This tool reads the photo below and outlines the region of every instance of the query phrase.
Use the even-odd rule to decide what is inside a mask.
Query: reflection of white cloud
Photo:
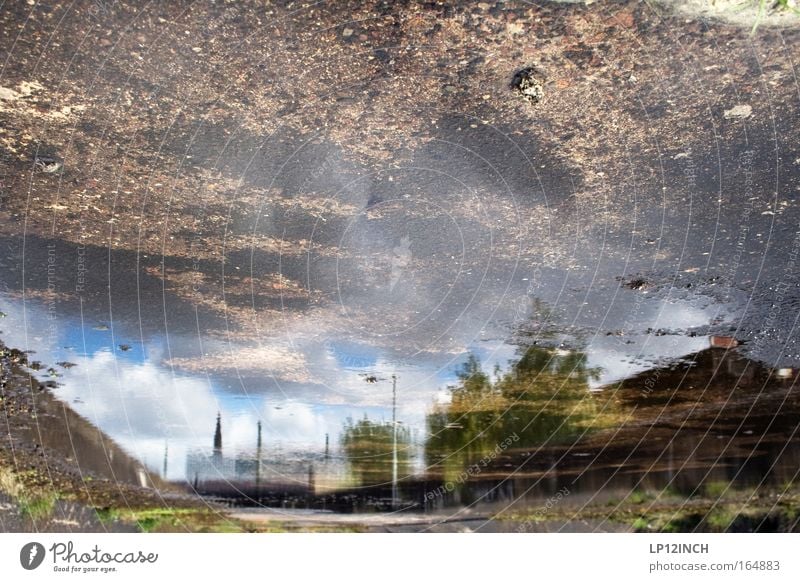
[[[598,388],[654,368],[666,360],[684,357],[708,347],[708,337],[688,337],[684,334],[676,335],[659,335],[645,333],[645,329],[684,329],[708,325],[713,317],[719,314],[716,309],[709,309],[710,299],[704,304],[692,304],[682,301],[664,301],[654,300],[629,313],[626,322],[630,333],[620,336],[597,336],[593,338],[586,350],[588,367],[601,369],[599,380],[590,380],[590,388]]]
[[[184,358],[173,358],[165,363],[169,365],[189,371],[210,373],[231,372],[244,372],[269,374],[279,380],[291,382],[303,382],[310,381],[304,369],[305,361],[302,354],[285,346],[273,344],[245,347],[240,345],[234,348],[228,347],[202,357]]]
[[[330,431],[330,427],[323,420],[322,415],[314,411],[310,405],[290,402],[277,408],[271,403],[264,403],[262,415],[265,424],[271,435],[279,435],[283,439],[291,441],[309,441],[319,443],[323,442],[325,433]]]
[[[72,359],[79,365],[63,377],[57,395],[71,404],[80,413],[153,469],[160,469],[165,443],[172,447],[171,456],[197,442],[210,442],[214,421],[219,405],[206,379],[175,375],[151,362],[133,363],[117,359],[112,352],[100,351],[90,355]]]
[[[285,447],[322,448],[327,433],[336,438],[346,418],[358,414],[358,407],[314,405],[298,402],[276,402],[262,394],[233,398],[226,394],[219,398],[210,382],[202,378],[172,374],[169,370],[150,362],[135,363],[118,360],[113,353],[103,351],[73,360],[79,365],[64,376],[58,396],[72,403],[76,410],[107,433],[154,470],[161,472],[166,445],[168,449],[168,478],[183,479],[187,453],[199,449],[208,451],[212,445],[217,411],[222,413],[223,451],[231,457],[241,451],[254,451],[257,439],[257,423],[261,421],[265,448],[280,443]]]
[[[58,395],[70,401],[77,399],[86,402],[78,406],[87,417],[99,426],[114,426],[144,438],[149,437],[170,438],[194,435],[200,429],[195,423],[202,418],[213,419],[218,408],[218,402],[211,392],[207,380],[188,376],[175,375],[151,362],[134,363],[121,360],[109,351],[100,351],[90,355],[72,359],[79,366],[66,376]]]
[[[659,309],[653,321],[652,328],[685,329],[705,325],[710,322],[711,316],[708,309],[701,309],[695,306],[679,301],[672,302],[663,302],[659,304]]]
[[[72,359],[79,365],[64,376],[58,395],[152,469],[161,473],[166,448],[168,448],[168,476],[171,480],[184,478],[187,454],[198,449],[208,451],[212,446],[217,412],[222,415],[223,451],[231,457],[241,451],[254,451],[257,438],[257,423],[261,421],[265,448],[280,443],[288,447],[322,447],[326,434],[337,435],[346,418],[354,414],[354,409],[333,407],[328,409],[298,402],[276,403],[259,394],[248,398],[218,398],[211,383],[202,378],[172,374],[169,370],[150,362],[135,363],[118,360],[112,352],[101,351],[91,355]]]
[[[699,351],[708,347],[708,337],[691,337],[666,335],[666,336],[636,336],[632,338],[606,337],[596,338],[587,349],[587,366],[591,368],[601,368],[600,377],[596,380],[589,380],[590,388],[598,388],[643,372],[655,368],[657,362],[666,359],[677,359]],[[629,344],[625,341],[634,342]]]

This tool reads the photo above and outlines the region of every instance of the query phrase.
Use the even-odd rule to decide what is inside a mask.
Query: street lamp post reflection
[[[396,374],[391,374],[392,386],[392,417],[391,421],[392,465],[391,488],[391,504],[392,508],[396,508],[399,504],[398,482],[399,464],[398,441],[397,399],[397,382],[398,378]],[[387,379],[374,374],[363,373],[364,381],[370,384],[376,384]],[[381,426],[385,430],[387,426],[384,420]],[[364,423],[370,424],[365,416]],[[385,486],[386,478],[382,482]]]
[[[398,463],[397,440],[396,400],[396,394],[397,376],[393,373],[392,378],[393,391],[392,392],[392,421],[393,443],[392,476],[392,507],[395,508],[398,504]]]

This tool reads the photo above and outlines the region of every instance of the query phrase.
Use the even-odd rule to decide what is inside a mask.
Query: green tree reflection
[[[585,352],[530,347],[504,374],[497,369],[492,377],[482,370],[479,360],[472,354],[457,373],[458,383],[450,388],[451,400],[448,404],[437,405],[427,417],[428,436],[425,447],[426,463],[432,473],[451,479],[470,465],[477,463],[487,465],[485,471],[496,471],[500,463],[494,460],[497,445],[513,435],[519,436],[512,445],[514,449],[537,449],[543,446],[573,442],[586,431],[613,425],[615,408],[606,393],[594,394],[589,389],[589,381],[599,376],[599,370],[588,368]],[[483,461],[488,457],[493,459],[491,466]]]
[[[356,422],[349,418],[345,424],[341,439],[342,448],[348,463],[351,479],[355,485],[364,486],[391,484],[393,472],[393,427],[391,422],[374,422],[366,417]],[[410,433],[407,427],[397,426],[397,448],[398,478],[407,477],[411,472]]]

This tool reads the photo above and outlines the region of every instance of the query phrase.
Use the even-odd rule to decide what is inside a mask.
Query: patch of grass
[[[95,510],[99,519],[104,522],[119,521],[135,524],[142,533],[158,532],[244,533],[254,532],[263,533],[287,533],[291,532],[314,533],[359,533],[365,531],[363,527],[356,525],[324,525],[302,526],[275,521],[260,523],[251,523],[230,518],[221,513],[205,508],[169,508],[125,509],[106,508]]]
[[[800,507],[793,505],[786,506],[782,505],[778,505],[778,508],[781,512],[786,520],[790,523],[796,522],[800,516]]]
[[[800,10],[796,7],[790,4],[790,0],[774,0],[773,5],[776,10],[783,10],[792,12],[796,14],[800,14]],[[765,2],[769,2],[769,0],[759,0],[762,4]]]
[[[662,533],[672,533],[691,532],[693,528],[686,528],[684,524],[685,523],[683,519],[674,519],[676,520],[671,520],[665,523],[660,527],[658,531]]]
[[[641,505],[647,503],[652,503],[669,502],[670,500],[683,499],[684,497],[675,489],[669,486],[659,491],[647,491],[639,489],[632,490],[624,499],[611,499],[606,504],[607,506],[628,505]]]
[[[29,497],[24,496],[18,500],[21,513],[26,517],[34,521],[45,519],[51,516],[55,508],[56,503],[59,497],[54,493],[44,495]]]
[[[11,470],[0,465],[0,491],[15,499],[19,498],[23,492],[23,488],[19,480]]]
[[[609,517],[615,521],[629,525],[635,533],[651,532],[652,533],[675,533],[692,531],[700,519],[700,518],[689,512],[676,514],[673,512],[666,513],[662,512],[655,512],[651,513],[643,514],[619,513]]]
[[[726,492],[731,490],[730,487],[730,483],[725,481],[712,481],[704,484],[704,495],[707,497],[715,500],[723,497]]]
[[[514,521],[536,523],[543,523],[553,518],[548,512],[544,512],[540,509],[535,510],[530,512],[524,512],[504,513],[499,516],[494,516],[493,519],[501,519],[507,521]]]
[[[751,35],[755,34],[764,17],[768,10],[790,12],[796,15],[800,14],[800,10],[790,4],[789,0],[755,0],[757,3],[758,12],[755,21],[751,30]]]
[[[6,467],[0,466],[0,490],[10,497],[17,505],[22,515],[34,521],[48,518],[52,513],[59,498],[58,494],[50,491],[28,486],[24,482],[23,476]]]
[[[119,521],[135,524],[141,532],[210,532],[215,533],[248,531],[241,524],[209,509],[187,508],[167,508],[125,509],[106,508],[95,510],[99,520],[104,522]]]
[[[627,500],[629,503],[639,505],[647,502],[653,500],[653,495],[647,492],[641,490],[635,489],[628,495]]]
[[[633,491],[625,500],[618,499],[582,507],[578,510],[568,508],[569,514],[557,510],[544,516],[544,521],[559,519],[605,519],[624,525],[634,532],[655,532],[662,533],[702,531],[707,532],[749,532],[753,531],[776,532],[794,532],[800,529],[800,496],[784,491],[788,488],[764,490],[728,489],[729,483],[719,481],[706,483],[690,498],[673,489],[666,488],[658,492]],[[521,521],[532,519],[530,515],[523,513],[503,514],[498,519]],[[774,500],[780,495],[777,505]],[[720,504],[720,495],[725,500]]]
[[[724,507],[718,507],[713,510],[707,515],[706,520],[707,525],[714,531],[723,532],[727,531],[737,518],[739,514]]]
[[[703,515],[692,510],[673,512],[667,514],[663,514],[658,518],[656,531],[663,533],[686,533],[695,531],[703,519]]]

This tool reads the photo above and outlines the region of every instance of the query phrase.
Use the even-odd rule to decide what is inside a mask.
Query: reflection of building
[[[221,456],[222,450],[222,443],[221,420],[221,416],[219,412],[218,414],[216,424],[213,448],[214,446],[214,456]]]
[[[226,496],[232,494],[262,495],[277,491],[291,491],[297,493],[315,493],[315,477],[314,464],[325,463],[325,453],[298,450],[288,451],[277,449],[265,453],[263,450],[261,422],[258,423],[258,433],[255,451],[241,451],[229,456],[224,455],[221,416],[217,415],[212,449],[194,451],[187,454],[186,469],[186,480],[200,493]]]
[[[194,485],[204,482],[229,479],[235,474],[235,464],[232,459],[226,459],[219,455],[214,450],[214,454],[210,455],[200,452],[192,452],[187,455],[187,479],[191,481]]]

